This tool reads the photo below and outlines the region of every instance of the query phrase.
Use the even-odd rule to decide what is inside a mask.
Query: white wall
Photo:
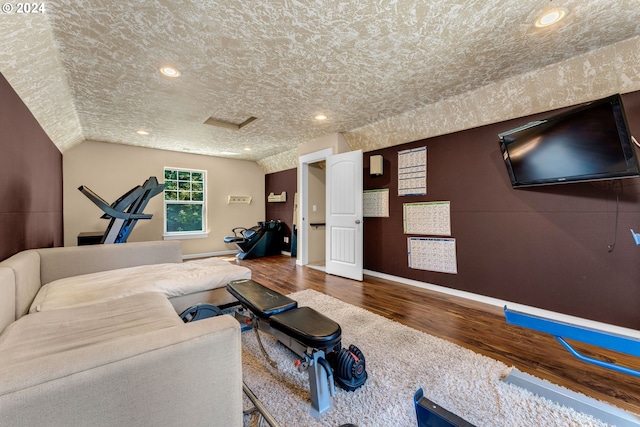
[[[309,219],[308,223],[326,223],[326,170],[318,164],[311,164],[309,167],[308,195],[309,205],[308,215]],[[308,232],[309,239],[308,250],[308,262],[314,264],[324,264],[326,257],[326,226],[313,226],[309,225]],[[312,210],[315,205],[316,211]]]
[[[91,141],[86,141],[65,152],[63,157],[64,246],[76,246],[78,233],[85,231],[105,231],[108,221],[100,218],[102,211],[78,190],[79,185],[86,185],[110,204],[136,185],[142,185],[149,176],[156,176],[159,182],[164,182],[163,172],[164,166],[180,168],[207,170],[207,217],[209,234],[208,238],[183,240],[183,251],[184,255],[222,252],[237,249],[232,245],[226,245],[223,241],[224,237],[231,234],[231,228],[239,226],[250,227],[265,219],[265,204],[264,171],[254,162],[237,160]],[[153,219],[138,221],[128,241],[142,241],[161,240],[163,233],[163,195],[159,194],[150,201],[144,212],[154,214]],[[253,197],[251,204],[227,204],[227,195],[247,195]]]

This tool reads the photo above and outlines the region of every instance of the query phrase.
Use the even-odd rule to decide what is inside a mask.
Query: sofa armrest
[[[11,268],[0,266],[0,334],[4,328],[15,321],[16,317],[16,309],[15,305],[16,301],[15,294],[15,279],[13,271]]]
[[[166,263],[173,262],[177,263],[182,262],[182,247],[180,241],[154,241],[116,244],[92,245],[37,249],[40,256],[40,280],[43,285],[62,278],[97,272],[142,265]]]
[[[103,426],[123,425],[132,426],[166,425],[211,426],[242,426],[242,375],[240,326],[232,316],[219,316],[144,334],[72,350],[44,358],[0,366],[0,419],[8,425],[38,425],[59,426],[80,425]]]

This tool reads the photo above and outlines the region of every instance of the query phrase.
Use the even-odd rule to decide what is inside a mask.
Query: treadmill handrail
[[[108,215],[114,218],[127,219],[133,218],[138,219],[149,219],[153,216],[149,214],[133,214],[125,212],[122,212],[112,208],[107,202],[87,187],[82,184],[78,189],[103,211]],[[141,188],[139,188],[141,194],[144,190]]]

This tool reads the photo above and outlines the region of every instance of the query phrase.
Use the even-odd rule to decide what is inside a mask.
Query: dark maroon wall
[[[364,189],[388,188],[390,192],[390,218],[364,218],[365,268],[371,270],[614,324],[640,329],[640,246],[634,245],[629,228],[640,231],[640,178],[620,180],[613,188],[605,182],[570,184],[523,189],[512,189],[499,148],[497,134],[549,114],[518,119],[375,151],[364,154]],[[407,235],[403,234],[402,203],[450,200],[452,237],[456,239],[458,275],[409,269],[407,259]],[[397,192],[397,151],[422,146],[427,146],[428,195],[418,197],[398,197]],[[637,139],[640,135],[640,92],[623,95],[629,126]],[[384,173],[383,177],[371,177],[368,172],[369,156],[376,154],[384,155]],[[614,235],[616,220],[616,188],[619,193],[620,205],[617,231]],[[609,252],[608,246],[616,239],[614,251]]]
[[[3,76],[0,73],[0,261],[24,249],[61,246],[63,241],[62,190],[62,155]]]
[[[281,220],[284,224],[282,236],[288,238],[288,243],[282,242],[282,250],[287,252],[291,251],[294,208],[294,197],[297,190],[297,169],[292,169],[265,175],[265,186],[266,220]],[[272,192],[277,195],[281,194],[284,190],[288,199],[284,202],[269,203],[267,200],[268,195]]]

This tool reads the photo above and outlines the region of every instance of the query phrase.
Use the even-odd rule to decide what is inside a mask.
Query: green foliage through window
[[[166,210],[167,218],[167,232],[179,232],[202,231],[202,221],[203,213],[201,204],[167,204]]]
[[[165,183],[164,199],[165,201],[165,228],[167,233],[176,232],[184,232],[205,231],[205,172],[201,171],[174,169],[165,169],[164,175]]]

